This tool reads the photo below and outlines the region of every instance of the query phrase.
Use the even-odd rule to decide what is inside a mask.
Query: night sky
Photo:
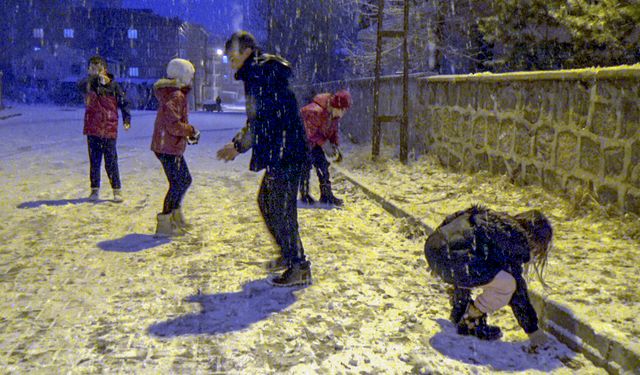
[[[165,16],[178,17],[186,21],[199,24],[205,27],[211,34],[212,39],[224,39],[234,31],[241,27],[241,7],[242,1],[238,0],[123,0],[123,7],[128,8],[146,8],[151,9],[156,13]]]

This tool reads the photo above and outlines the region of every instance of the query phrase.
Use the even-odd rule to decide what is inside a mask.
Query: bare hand
[[[232,142],[225,144],[221,149],[217,151],[217,159],[220,160],[224,160],[225,162],[229,161],[234,160],[237,155],[239,155],[239,152],[235,149],[234,144]]]

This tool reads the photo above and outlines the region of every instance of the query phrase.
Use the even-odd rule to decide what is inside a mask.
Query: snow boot
[[[315,201],[315,199],[310,196],[310,190],[308,174],[307,175],[307,176],[302,178],[300,185],[301,202],[302,202],[308,205],[314,205]]]
[[[272,279],[269,282],[271,285],[279,287],[290,287],[300,285],[308,285],[312,283],[312,279],[311,272],[310,262],[305,262],[303,263],[294,264],[285,270],[283,274]]]
[[[320,185],[321,195],[319,202],[323,204],[332,205],[338,207],[343,206],[343,200],[338,198],[333,195],[331,185],[330,183]]]
[[[157,237],[169,237],[179,235],[180,233],[176,225],[171,218],[171,214],[163,214],[161,213],[157,215],[157,225],[155,235]]]
[[[308,194],[303,194],[300,199],[303,203],[310,206],[315,204],[315,199],[311,196]]]
[[[177,228],[178,229],[187,232],[193,229],[192,225],[186,222],[184,215],[181,208],[175,208],[171,213],[171,219]]]
[[[281,256],[278,257],[272,260],[265,262],[265,268],[267,272],[271,273],[281,271],[287,269],[287,263],[285,259]]]
[[[122,194],[121,193],[121,189],[113,189],[113,202],[119,203],[123,202]]]
[[[481,312],[471,303],[460,321],[457,325],[457,333],[461,335],[469,335],[474,336],[482,340],[491,341],[499,339],[502,335],[500,328],[496,326],[491,326],[486,323],[487,314]]]
[[[91,191],[90,196],[89,194],[88,200],[93,201],[95,201],[94,202],[99,200],[99,188],[92,188]]]
[[[462,319],[469,306],[473,301],[471,297],[471,292],[469,289],[457,288],[452,288],[447,290],[450,295],[450,301],[452,308],[450,315],[450,321],[456,326]]]

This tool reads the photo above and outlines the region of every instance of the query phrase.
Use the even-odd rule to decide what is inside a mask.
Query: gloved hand
[[[341,162],[343,158],[341,150],[338,146],[335,146],[336,153],[335,157],[333,161],[337,163],[339,163]]]
[[[324,150],[323,151],[327,157],[331,158],[335,157],[336,153],[336,146],[330,142],[326,142],[320,147]]]
[[[130,122],[125,122],[124,121],[123,126],[126,132],[127,131],[129,130],[131,126]]]
[[[194,127],[194,134],[188,137],[187,138],[187,142],[189,145],[193,145],[198,144],[200,137],[201,133]]]
[[[537,353],[539,349],[545,349],[548,345],[549,341],[547,336],[543,330],[539,329],[529,335],[530,344],[527,350],[530,353]]]

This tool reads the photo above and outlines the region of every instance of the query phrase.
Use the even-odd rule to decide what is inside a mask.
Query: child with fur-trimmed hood
[[[167,78],[160,79],[154,85],[154,92],[158,100],[159,105],[152,138],[151,149],[160,161],[169,183],[169,189],[165,197],[162,212],[157,215],[156,236],[170,236],[180,234],[189,230],[190,225],[186,223],[181,206],[182,200],[192,181],[192,178],[185,159],[183,155],[187,144],[197,144],[201,133],[188,121],[188,100],[187,96],[191,89],[191,85],[195,71],[193,64],[187,60],[177,58],[170,61],[167,67]]]

